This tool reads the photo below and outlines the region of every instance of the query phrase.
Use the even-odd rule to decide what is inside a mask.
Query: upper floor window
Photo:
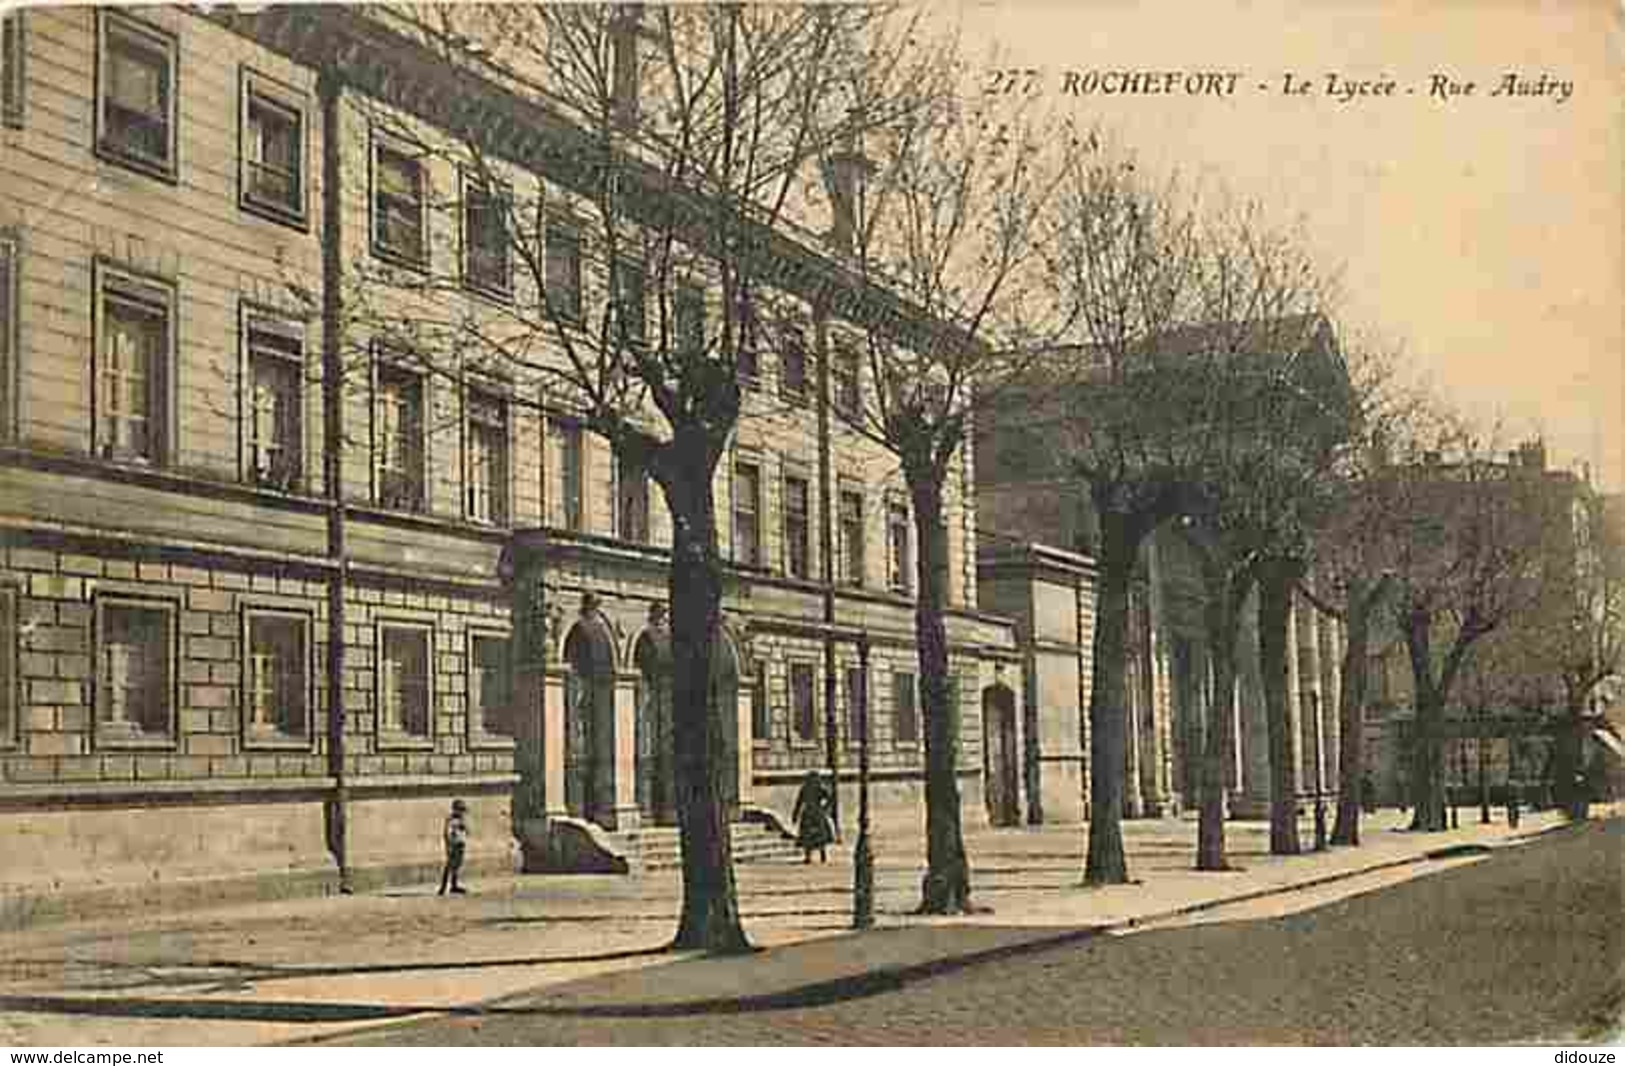
[[[790,663],[790,686],[792,721],[795,739],[802,741],[816,740],[817,730],[815,667],[810,663]]]
[[[125,164],[165,178],[173,178],[176,170],[176,104],[174,88],[177,59],[177,43],[171,35],[107,9],[97,12],[99,29],[97,122],[96,139],[98,151]]]
[[[734,559],[741,565],[759,567],[762,561],[761,555],[760,518],[761,494],[760,467],[751,463],[736,464],[734,483]]]
[[[374,400],[373,437],[376,499],[382,507],[420,512],[426,504],[424,460],[424,383],[421,376],[403,367],[385,364],[377,367]]]
[[[464,281],[469,287],[488,294],[506,298],[512,290],[508,215],[512,192],[504,186],[487,184],[465,174],[463,207]]]
[[[865,562],[865,550],[863,500],[861,492],[842,489],[839,495],[839,529],[841,542],[842,580],[852,586],[861,586],[864,580]]]
[[[426,626],[404,625],[385,625],[380,627],[378,685],[378,732],[387,735],[424,738],[431,736],[432,725],[430,629]]]
[[[692,353],[703,352],[706,341],[706,311],[704,290],[698,285],[691,282],[679,283],[673,298],[674,339],[680,350]]]
[[[305,741],[309,736],[308,702],[310,675],[308,618],[300,614],[254,610],[247,615],[247,667],[244,678],[245,698],[245,737],[248,741],[281,739]]]
[[[419,268],[426,266],[428,257],[425,223],[425,174],[422,160],[404,148],[382,142],[375,133],[373,164],[373,252],[381,257]]]
[[[305,219],[305,110],[301,95],[245,70],[243,78],[242,155],[241,198],[243,207],[271,214],[273,218],[298,223]]]
[[[621,539],[641,544],[648,543],[650,534],[649,525],[649,488],[647,475],[642,465],[626,457],[618,457],[616,470],[617,516],[617,533]]]
[[[800,578],[810,578],[810,537],[809,506],[810,488],[808,479],[797,476],[786,476],[784,480],[784,503],[783,512],[786,571],[792,576]]]
[[[893,591],[908,592],[912,586],[912,562],[910,538],[910,517],[907,507],[899,503],[890,503],[887,508],[887,521],[889,556],[889,586]]]
[[[545,245],[545,300],[548,313],[572,323],[580,322],[583,316],[581,261],[581,239],[577,228],[562,222],[550,222],[546,228]]]
[[[246,475],[253,483],[284,491],[295,491],[300,485],[303,466],[303,345],[299,327],[257,315],[249,315],[246,325],[250,387],[246,399]]]
[[[96,737],[99,744],[170,739],[174,734],[175,606],[161,602],[107,598],[97,600],[96,623],[97,647],[97,706]]]
[[[504,526],[508,520],[508,433],[506,405],[499,396],[471,389],[467,397],[467,517],[478,522]]]
[[[855,345],[844,343],[835,343],[832,364],[834,390],[833,402],[838,413],[849,419],[855,420],[861,412],[860,369],[860,353]]]
[[[16,663],[18,630],[17,603],[18,591],[16,587],[0,584],[0,749],[12,746],[16,740],[17,673]]]
[[[754,309],[754,302],[748,297],[741,302],[739,334],[736,349],[736,363],[739,382],[742,386],[756,387],[760,376],[759,344],[761,337],[761,327]]]
[[[167,286],[98,268],[98,333],[94,374],[96,382],[96,452],[104,458],[160,463],[166,458],[167,440],[168,375],[172,357],[173,291]]]
[[[781,397],[788,402],[799,404],[805,402],[807,395],[806,362],[806,346],[804,334],[798,329],[787,330],[781,361]]]
[[[624,259],[616,262],[613,269],[614,303],[617,322],[625,340],[634,344],[644,344],[647,339],[646,276],[643,264],[632,260]]]
[[[585,487],[586,477],[585,438],[580,424],[568,421],[558,421],[553,423],[558,446],[560,519],[564,528],[573,531],[585,530],[586,514]]]
[[[846,740],[849,747],[860,742],[866,714],[860,716],[860,709],[867,711],[864,701],[866,700],[866,672],[860,667],[850,667],[845,670]]]
[[[470,722],[475,736],[512,738],[516,733],[513,713],[509,672],[510,639],[506,634],[471,632],[469,636],[468,665],[468,685]]]
[[[609,29],[612,69],[611,106],[614,120],[624,127],[634,127],[638,124],[640,95],[639,52],[639,12],[635,5],[625,5],[615,15]]]
[[[11,434],[17,376],[17,304],[18,278],[16,242],[0,235],[0,440]]]
[[[24,113],[25,69],[24,13],[20,10],[0,13],[0,123],[15,127],[22,126]]]

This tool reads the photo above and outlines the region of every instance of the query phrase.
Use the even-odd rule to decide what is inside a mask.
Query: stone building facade
[[[0,159],[0,848],[35,861],[4,876],[9,922],[74,888],[120,900],[129,885],[183,896],[198,879],[266,892],[265,875],[329,886],[337,849],[362,882],[437,863],[440,820],[452,796],[470,802],[475,863],[508,867],[527,819],[574,819],[612,832],[671,821],[669,737],[662,733],[663,607],[670,523],[658,495],[568,415],[473,372],[432,376],[338,335],[338,285],[347,265],[401,252],[457,261],[457,228],[419,207],[417,230],[400,228],[400,203],[459,177],[403,162],[367,119],[381,103],[430,133],[437,113],[431,58],[412,37],[355,8],[223,10],[62,7],[7,12]],[[799,264],[812,341],[804,354],[765,353],[715,493],[729,570],[715,688],[737,758],[736,803],[786,809],[800,773],[836,762],[851,779],[857,636],[873,641],[869,688],[876,790],[882,803],[919,804],[923,758],[913,635],[911,527],[896,461],[831,418],[827,351],[844,324],[827,309],[833,254],[802,234],[780,233],[773,247]],[[999,680],[1017,660],[1008,622],[979,609],[972,460],[967,453],[949,505],[951,667],[963,712],[962,783],[970,816],[983,818],[983,705],[994,708],[1001,753],[1017,751],[1018,695]],[[505,164],[545,185],[546,125],[496,122]],[[475,102],[521,116],[543,106],[494,80]],[[437,296],[454,306],[487,298],[472,291]],[[584,300],[602,299],[603,279],[585,279]],[[324,63],[343,66],[344,82],[319,76]]]

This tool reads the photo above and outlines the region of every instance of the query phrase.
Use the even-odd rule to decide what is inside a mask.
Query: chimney
[[[855,108],[850,112],[848,129],[842,134],[840,148],[824,162],[824,178],[831,205],[831,227],[827,238],[833,250],[842,255],[852,255],[858,230],[862,223],[864,185],[874,165],[863,153],[861,145],[861,112]]]

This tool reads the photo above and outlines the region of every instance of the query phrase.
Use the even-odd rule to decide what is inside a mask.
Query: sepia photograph
[[[0,4],[0,1043],[13,1063],[183,1066],[227,1046],[271,1059],[443,1047],[1063,1047],[1166,1063],[1184,1048],[1471,1048],[1500,1062],[1609,1063],[1625,1037],[1625,9],[1613,0],[975,0],[854,2]]]

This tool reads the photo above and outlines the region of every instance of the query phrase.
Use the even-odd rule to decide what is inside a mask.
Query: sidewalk
[[[0,1044],[241,1044],[304,1040],[419,1013],[476,1010],[640,1015],[769,1008],[864,994],[991,957],[1173,921],[1218,920],[1286,913],[1462,862],[1562,824],[1556,813],[1530,814],[1516,832],[1464,810],[1463,829],[1428,836],[1398,832],[1404,821],[1391,811],[1366,819],[1361,847],[1284,858],[1267,855],[1267,825],[1240,821],[1226,825],[1232,873],[1191,871],[1196,824],[1184,819],[1124,823],[1132,885],[1086,888],[1080,884],[1085,830],[1077,826],[973,832],[967,836],[976,902],[990,912],[947,918],[914,916],[924,852],[917,827],[886,823],[876,830],[877,930],[850,935],[851,840],[833,850],[830,864],[751,864],[738,869],[741,910],[757,953],[743,958],[707,959],[664,952],[677,913],[678,881],[675,871],[637,877],[529,875],[480,882],[468,898],[436,898],[431,887],[56,927],[0,936]]]

